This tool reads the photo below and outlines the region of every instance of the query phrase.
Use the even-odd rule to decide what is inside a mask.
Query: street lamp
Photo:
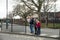
[[[8,0],[6,0],[6,29],[8,29]]]
[[[6,18],[8,18],[8,0],[6,0],[6,14],[7,12]]]

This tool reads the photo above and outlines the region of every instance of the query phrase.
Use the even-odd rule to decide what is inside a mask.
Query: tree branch
[[[31,10],[38,11],[36,10],[35,10],[28,6],[25,1],[21,1]]]
[[[46,11],[49,11],[54,5],[53,4],[50,6],[49,7]]]
[[[32,0],[32,2],[38,9],[38,5]]]
[[[38,12],[40,12],[40,11],[43,1],[38,0],[38,4],[39,4],[38,8]]]

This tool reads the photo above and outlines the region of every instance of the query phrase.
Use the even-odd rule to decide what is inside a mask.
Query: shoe
[[[29,32],[32,33],[34,32]]]
[[[35,34],[37,34],[36,32]]]

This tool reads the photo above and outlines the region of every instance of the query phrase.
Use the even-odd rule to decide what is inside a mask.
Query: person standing
[[[36,20],[36,25],[37,31],[37,35],[40,35],[41,33],[41,24],[39,20]]]
[[[37,34],[36,22],[36,18],[34,18],[34,24],[35,34]]]
[[[34,33],[34,18],[31,17],[30,20],[30,27],[31,33]]]

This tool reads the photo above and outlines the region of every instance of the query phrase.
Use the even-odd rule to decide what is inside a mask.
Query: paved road
[[[59,39],[54,39],[48,38],[36,37],[29,36],[19,35],[10,34],[6,34],[0,33],[0,40],[57,40]]]
[[[59,35],[59,29],[52,29],[45,28],[41,29],[41,31],[42,34],[54,35]],[[13,27],[13,32],[25,32],[25,26],[22,26],[14,24]],[[6,31],[6,26],[5,22],[2,26],[2,30],[5,31]],[[11,24],[9,24],[8,31],[11,31]],[[30,30],[29,27],[26,28],[28,34],[29,32],[30,34]]]

